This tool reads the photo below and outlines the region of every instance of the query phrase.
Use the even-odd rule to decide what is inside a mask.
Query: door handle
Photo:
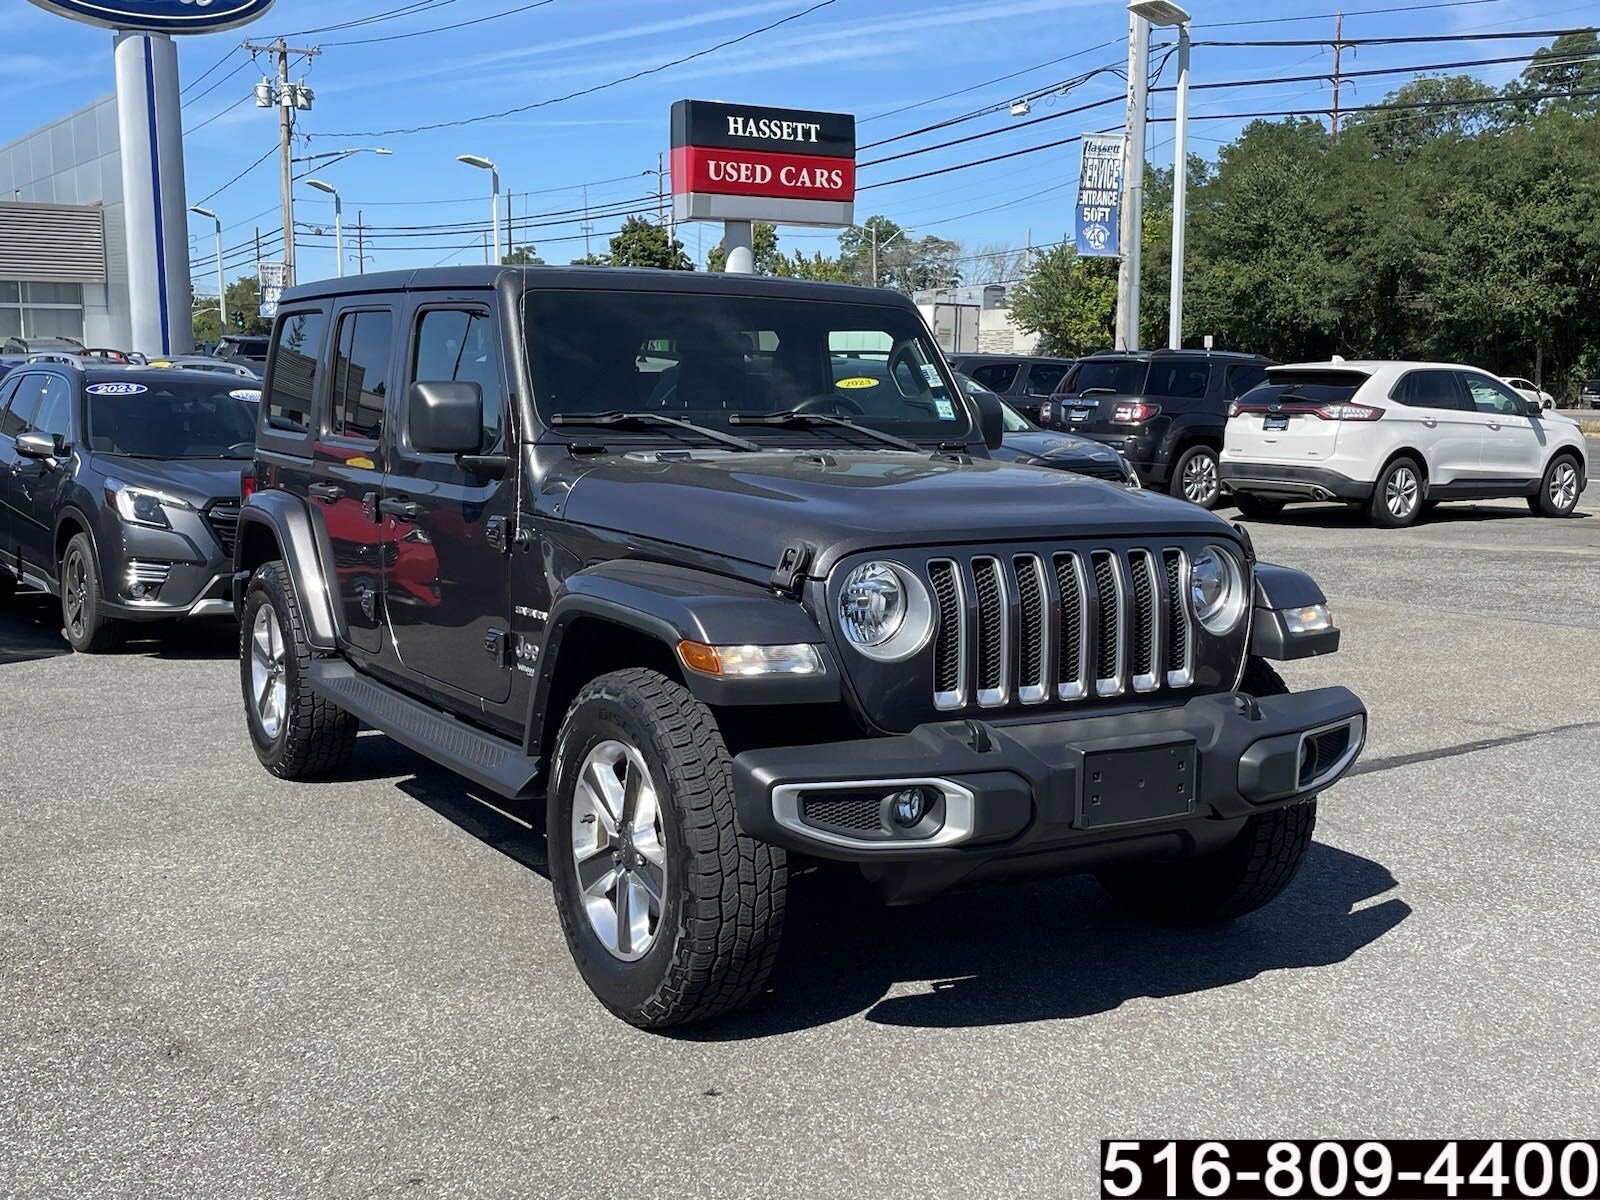
[[[1491,422],[1486,426],[1491,430],[1499,431],[1502,427],[1499,423]]]
[[[308,493],[315,498],[327,503],[332,503],[341,499],[345,493],[342,488],[333,484],[316,482],[309,485],[307,489]]]
[[[1422,422],[1423,425],[1428,428],[1436,428],[1438,424],[1437,419],[1425,418]]]
[[[379,508],[381,512],[390,515],[407,522],[414,521],[420,513],[420,506],[415,502],[400,498],[385,498],[379,502]]]

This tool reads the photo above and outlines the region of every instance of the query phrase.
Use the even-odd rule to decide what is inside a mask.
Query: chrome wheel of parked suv
[[[276,739],[281,730],[284,711],[284,688],[283,681],[285,650],[281,627],[271,603],[263,603],[256,612],[249,638],[251,686],[255,711],[263,732],[270,739]]]
[[[1529,506],[1536,514],[1551,517],[1562,517],[1570,515],[1576,508],[1580,493],[1581,478],[1577,464],[1572,458],[1564,455],[1554,458],[1547,469],[1538,493],[1529,498]]]
[[[647,1029],[704,1020],[748,1003],[764,985],[776,956],[785,910],[787,867],[783,849],[745,836],[735,822],[729,754],[712,712],[680,683],[643,667],[603,675],[582,687],[568,708],[555,743],[547,815],[551,875],[566,940],[585,983],[613,1013]]]
[[[1220,494],[1220,471],[1216,452],[1207,446],[1195,446],[1186,451],[1175,465],[1173,493],[1203,508],[1210,509],[1216,505]]]

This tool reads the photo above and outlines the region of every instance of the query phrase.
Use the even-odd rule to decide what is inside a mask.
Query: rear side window
[[[302,433],[309,430],[313,400],[316,391],[326,318],[323,313],[312,311],[285,315],[278,324],[270,374],[264,388],[269,428]]]
[[[1181,399],[1201,399],[1205,397],[1210,384],[1211,368],[1210,363],[1179,360],[1158,361],[1152,362],[1145,391],[1148,395],[1169,397]]]
[[[1052,395],[1066,373],[1066,367],[1050,365],[1034,365],[1031,369],[1025,385],[1025,393],[1030,396],[1042,397]]]
[[[386,310],[348,313],[340,316],[333,369],[333,385],[326,431],[331,435],[376,442],[382,432],[392,348],[393,314]]]
[[[419,314],[410,377],[412,381],[440,382],[453,381],[478,383],[482,392],[484,425],[480,452],[489,453],[500,441],[504,395],[498,345],[492,316],[481,310],[430,309]]]
[[[1399,383],[1391,394],[1391,398],[1405,405],[1412,407],[1459,411],[1471,408],[1454,372],[1439,370],[1410,371]]]
[[[1081,393],[1093,390],[1123,395],[1139,395],[1144,393],[1150,363],[1136,359],[1108,359],[1086,361],[1078,364],[1067,390]]]
[[[1001,395],[1009,391],[1019,371],[1019,364],[994,363],[981,366],[970,372],[970,377],[991,391]]]

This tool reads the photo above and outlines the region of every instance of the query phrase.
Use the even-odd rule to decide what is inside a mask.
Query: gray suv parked
[[[964,398],[911,302],[889,291],[727,275],[583,268],[451,268],[328,280],[283,295],[264,384],[254,492],[242,510],[234,580],[242,624],[240,679],[250,739],[267,769],[293,780],[340,769],[362,724],[378,728],[499,797],[543,798],[551,877],[568,944],[584,980],[610,1010],[638,1026],[666,1026],[725,1014],[760,994],[778,951],[791,869],[819,859],[853,866],[895,903],[1052,872],[1091,871],[1131,909],[1185,923],[1224,920],[1272,900],[1292,877],[1311,839],[1317,794],[1342,776],[1364,746],[1366,710],[1341,686],[1290,694],[1267,661],[1334,651],[1339,639],[1317,586],[1303,573],[1257,562],[1245,533],[1190,505],[1063,472],[990,460],[1002,434],[998,404]]]

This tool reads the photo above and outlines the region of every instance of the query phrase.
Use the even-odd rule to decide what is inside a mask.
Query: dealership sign
[[[828,226],[853,225],[855,182],[855,119],[853,115],[685,100],[673,104],[671,177],[676,220],[709,219]]]
[[[121,30],[145,32],[203,34],[242,25],[254,20],[270,8],[275,0],[31,0],[34,4],[48,11],[76,20]]]
[[[1121,135],[1088,134],[1082,138],[1082,156],[1076,214],[1076,249],[1080,255],[1092,257],[1116,257],[1120,255],[1119,228],[1126,139]]]

